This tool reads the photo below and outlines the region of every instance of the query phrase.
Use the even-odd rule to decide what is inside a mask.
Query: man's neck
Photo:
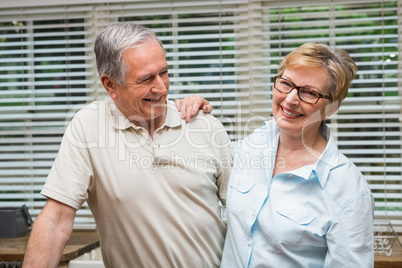
[[[155,131],[156,130],[161,127],[164,123],[166,118],[166,111],[164,114],[151,120],[145,121],[132,120],[129,118],[128,118],[130,121],[131,122],[137,126],[140,127],[144,128],[148,133],[153,140],[153,135]]]

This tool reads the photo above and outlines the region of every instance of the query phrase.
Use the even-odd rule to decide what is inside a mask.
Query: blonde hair
[[[329,94],[332,98],[332,102],[338,102],[338,108],[348,93],[348,89],[352,80],[356,77],[357,67],[355,63],[348,53],[344,50],[330,47],[324,44],[306,43],[284,57],[278,69],[278,75],[282,75],[285,71],[285,69],[292,66],[301,65],[311,67],[322,67],[327,71],[330,78],[329,90]]]

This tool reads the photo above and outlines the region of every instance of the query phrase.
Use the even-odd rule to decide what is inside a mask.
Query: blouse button
[[[296,213],[294,212],[296,211],[292,210],[290,211],[290,215],[294,215]]]

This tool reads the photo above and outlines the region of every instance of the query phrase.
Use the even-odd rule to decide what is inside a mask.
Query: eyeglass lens
[[[298,90],[298,97],[302,100],[309,103],[315,103],[319,100],[319,95],[315,92],[307,88],[299,87],[295,86],[292,82],[286,80],[280,77],[278,77],[275,81],[274,87],[278,90],[285,93],[289,93],[294,89]]]

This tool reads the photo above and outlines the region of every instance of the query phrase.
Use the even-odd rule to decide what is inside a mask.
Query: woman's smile
[[[304,114],[299,113],[293,110],[288,109],[283,106],[279,106],[281,107],[282,114],[287,117],[290,118],[295,117],[293,118],[298,118],[304,116]]]

